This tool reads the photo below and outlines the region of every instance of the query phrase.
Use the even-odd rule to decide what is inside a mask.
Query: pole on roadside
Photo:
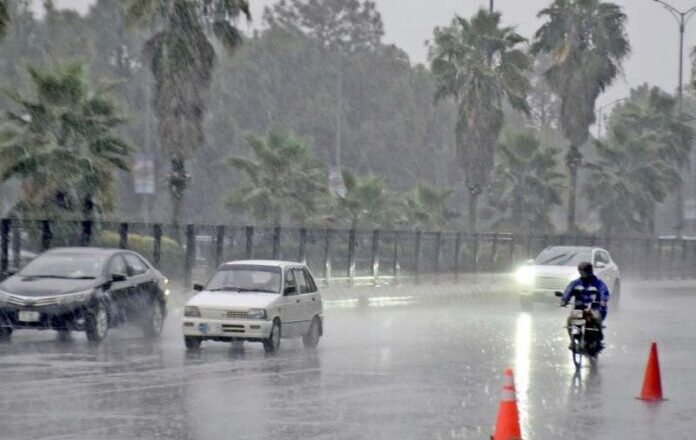
[[[494,12],[494,0],[490,0],[490,11],[491,13]]]

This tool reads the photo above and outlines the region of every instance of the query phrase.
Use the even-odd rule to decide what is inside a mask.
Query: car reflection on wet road
[[[208,344],[199,353],[185,352],[178,315],[171,313],[161,340],[147,342],[136,329],[117,329],[101,347],[92,348],[81,333],[61,342],[53,332],[16,333],[11,344],[0,346],[0,439],[54,439],[461,439],[487,438],[493,431],[504,367],[514,367],[523,435],[529,439],[689,438],[696,409],[693,361],[696,357],[692,311],[696,309],[696,295],[686,288],[657,291],[634,286],[625,289],[621,310],[608,316],[607,347],[595,369],[585,368],[576,376],[569,354],[563,324],[567,311],[551,305],[539,305],[530,313],[522,313],[515,298],[475,299],[449,304],[326,310],[326,334],[317,350],[303,349],[301,341],[286,341],[277,355],[265,355],[260,344],[246,344],[241,349],[225,344]],[[664,389],[670,401],[649,406],[634,399],[640,389],[650,341],[660,342]]]

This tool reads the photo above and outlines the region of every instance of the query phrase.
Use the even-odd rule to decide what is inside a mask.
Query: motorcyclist
[[[586,262],[581,262],[578,267],[580,278],[570,282],[563,295],[561,301],[561,306],[566,307],[573,297],[576,301],[580,301],[586,308],[592,304],[591,314],[592,322],[588,321],[588,325],[595,326],[600,330],[600,342],[603,338],[602,327],[602,322],[606,319],[608,311],[608,303],[610,295],[609,289],[604,282],[594,275],[592,263]],[[570,333],[572,314],[568,319],[569,334]]]

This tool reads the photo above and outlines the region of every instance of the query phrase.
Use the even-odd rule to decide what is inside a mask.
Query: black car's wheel
[[[269,354],[276,353],[279,349],[281,337],[281,325],[279,319],[274,319],[273,324],[269,338],[263,340],[263,344],[265,352]]]
[[[187,349],[188,350],[196,350],[200,349],[201,344],[203,340],[199,337],[193,336],[185,336],[184,338],[184,342]]]
[[[0,327],[0,342],[9,342],[11,339],[11,337],[13,330],[11,327]]]
[[[315,317],[312,322],[309,330],[302,338],[304,347],[309,348],[316,348],[319,342],[321,331],[321,324],[319,318]]]
[[[107,335],[109,327],[109,319],[107,311],[103,304],[97,303],[93,308],[87,311],[85,319],[86,334],[89,341],[95,343],[101,342]]]
[[[146,337],[157,337],[162,332],[165,314],[164,311],[164,307],[161,301],[155,299],[148,305],[147,305],[143,313],[141,325],[143,333]]]

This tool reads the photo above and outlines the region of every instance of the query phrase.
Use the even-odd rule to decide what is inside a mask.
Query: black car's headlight
[[[200,310],[198,307],[194,306],[185,306],[184,309],[184,317],[201,317]]]
[[[247,313],[247,318],[249,319],[258,320],[262,320],[266,319],[266,310],[262,309],[249,309]]]
[[[80,303],[84,302],[88,302],[93,296],[95,292],[94,288],[83,291],[72,293],[65,294],[58,296],[58,304],[64,305]]]

